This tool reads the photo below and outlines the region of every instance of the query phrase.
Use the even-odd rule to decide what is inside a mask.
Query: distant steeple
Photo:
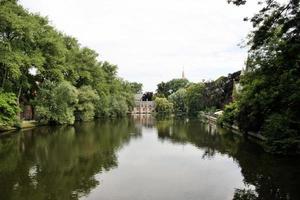
[[[184,66],[183,68],[182,75],[182,79],[186,79],[184,70]]]

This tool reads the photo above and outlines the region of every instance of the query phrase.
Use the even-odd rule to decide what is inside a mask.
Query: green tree
[[[182,113],[186,113],[187,112],[186,99],[186,89],[182,88],[178,90],[174,93],[169,96],[170,103],[171,102],[172,102],[174,107],[174,112],[178,114]]]
[[[86,47],[82,47],[75,38],[63,34],[50,25],[47,19],[37,14],[31,14],[14,0],[0,0],[0,75],[0,90],[6,93],[14,93],[17,98],[17,103],[23,105],[29,105],[35,102],[36,108],[41,117],[47,121],[51,121],[57,123],[73,123],[73,119],[74,115],[72,110],[77,109],[76,116],[81,120],[91,119],[95,112],[97,117],[104,116],[125,115],[128,110],[133,106],[133,94],[141,90],[142,85],[138,83],[130,83],[121,79],[117,75],[117,66],[105,61],[98,61],[98,53],[93,50]],[[58,91],[61,87],[67,88],[71,91],[79,90],[80,104],[74,104],[77,100],[76,95],[69,95],[75,97],[72,102],[70,98],[66,104],[57,104],[62,96],[54,96],[54,93]],[[57,109],[61,109],[64,111],[60,114],[56,113]],[[91,97],[90,101],[84,98],[85,95]],[[110,107],[115,104],[118,109]]]
[[[125,98],[121,96],[110,96],[109,106],[108,111],[108,115],[111,117],[122,117],[126,115],[129,109],[126,103],[126,98]]]
[[[155,111],[160,114],[169,114],[173,112],[173,104],[166,99],[167,98],[162,98],[156,97],[155,100]]]
[[[96,91],[91,88],[91,86],[83,86],[78,89],[78,103],[76,106],[75,117],[76,115],[76,120],[84,121],[88,121],[93,119],[95,115],[95,109],[96,111],[95,104],[100,100],[98,95]]]
[[[18,103],[20,98],[24,93],[26,94],[31,85],[35,83],[31,78],[33,78],[29,74],[29,69],[33,67],[41,68],[45,61],[40,52],[37,43],[39,39],[40,23],[40,19],[36,16],[30,14],[13,0],[2,1],[0,3],[0,72],[3,76],[0,77],[1,84],[0,86],[4,91],[15,93],[18,98]]]
[[[135,82],[131,82],[133,83],[130,83],[133,93],[141,93],[142,92],[143,84]]]
[[[235,189],[235,191],[234,195],[233,200],[257,200],[258,198],[258,197],[254,190],[248,189]]]
[[[166,97],[166,98],[170,95],[177,91],[177,90],[181,88],[185,88],[189,85],[189,81],[186,79],[173,79],[169,81],[165,83],[166,82],[161,82],[157,87],[157,96]]]
[[[36,109],[36,114],[40,121],[45,121],[50,123],[61,124],[73,124],[75,121],[75,114],[74,116],[75,107],[78,102],[78,93],[77,89],[68,82],[64,81],[57,85],[51,82],[44,82],[39,92],[35,101]]]
[[[195,115],[200,111],[204,109],[205,109],[205,105],[203,103],[203,98],[205,90],[205,85],[202,83],[196,83],[198,84],[193,84],[189,86],[186,90],[186,102],[188,113],[192,115]]]
[[[299,23],[300,19],[299,4],[298,0],[291,0],[284,3],[280,3],[276,1],[265,1],[262,5],[263,8],[255,15],[251,19],[254,29],[249,36],[248,44],[250,48],[246,68],[246,72],[241,81],[243,88],[237,101],[239,111],[236,116],[238,124],[242,130],[260,132],[268,138],[267,143],[273,152],[282,153],[294,153],[299,146],[300,140],[300,74],[300,28]],[[231,2],[240,5],[244,5],[247,1],[236,0]]]
[[[17,119],[17,115],[20,110],[17,104],[17,100],[16,96],[12,93],[4,93],[0,92],[0,126],[11,125],[16,122]]]

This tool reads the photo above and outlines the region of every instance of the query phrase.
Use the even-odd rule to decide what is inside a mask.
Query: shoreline
[[[228,129],[235,133],[240,135],[244,135],[251,136],[251,137],[260,141],[265,141],[268,139],[262,135],[258,133],[250,132],[245,133],[241,132],[237,125],[232,125],[224,124],[224,128]],[[200,117],[200,120],[204,119],[204,122],[213,123],[216,125],[217,125],[217,118],[213,116],[206,114],[200,114],[199,119]]]
[[[38,121],[32,120],[25,120],[20,123],[20,127],[12,126],[0,126],[0,135],[3,135],[8,134],[15,131],[34,128],[37,127],[46,125],[48,124],[39,123]]]

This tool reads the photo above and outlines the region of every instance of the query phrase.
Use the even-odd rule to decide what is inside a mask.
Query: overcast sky
[[[143,83],[145,91],[154,91],[159,82],[181,77],[182,70],[184,67],[186,76],[190,81],[198,82],[204,79],[215,79],[223,75],[239,70],[243,67],[246,57],[246,49],[241,49],[238,45],[246,36],[251,29],[251,25],[241,20],[247,16],[251,16],[257,8],[253,1],[246,6],[238,7],[226,4],[227,0],[118,0],[19,0],[22,5],[32,11],[48,17],[52,24],[59,30],[69,35],[76,37],[83,46],[87,46],[97,51],[100,55],[99,59],[111,62],[119,66],[119,76],[127,80]]]

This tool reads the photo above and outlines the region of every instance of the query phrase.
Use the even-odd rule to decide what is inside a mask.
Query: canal
[[[280,157],[267,154],[256,144],[243,137],[208,124],[204,124],[197,120],[179,119],[158,119],[145,115],[141,115],[119,120],[101,120],[83,123],[79,123],[74,126],[41,127],[30,130],[25,130],[0,137],[0,200],[66,200],[70,199],[107,200],[218,200],[245,199],[264,199],[268,200],[285,199],[300,200],[300,162],[298,157]]]

